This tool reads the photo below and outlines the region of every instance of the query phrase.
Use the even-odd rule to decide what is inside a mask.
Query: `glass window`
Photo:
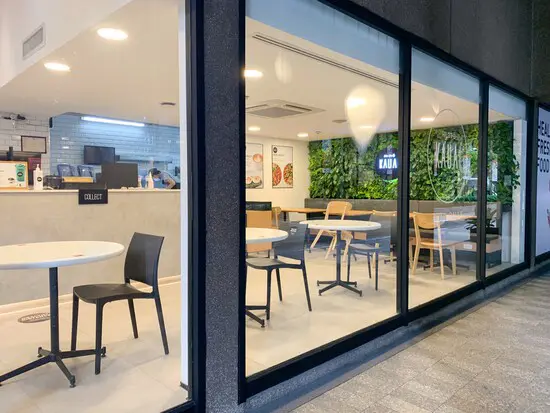
[[[526,105],[524,101],[491,86],[489,90],[489,105],[487,189],[486,254],[487,275],[490,276],[507,267],[524,262],[525,258],[525,189],[527,185],[526,180],[526,148],[527,138]]]
[[[11,72],[0,70],[0,202],[10,219],[3,219],[0,245],[17,244],[14,248],[31,248],[32,243],[44,243],[36,254],[26,253],[26,261],[20,270],[2,270],[0,296],[0,351],[1,411],[120,411],[123,405],[126,410],[164,411],[188,400],[188,315],[186,130],[178,128],[186,106],[178,97],[186,96],[185,69],[178,60],[185,62],[184,37],[184,1],[137,0],[120,2],[100,2],[92,7],[82,7],[82,2],[64,2],[64,8],[36,3],[36,11],[22,13],[19,3],[1,2],[3,42],[0,46],[0,67],[9,55]],[[29,43],[29,48],[43,37],[49,40],[22,61],[20,27],[34,28],[43,24],[44,33]],[[36,364],[52,361],[50,357],[36,358],[38,347],[60,354],[68,370],[62,372],[54,362],[13,377],[7,373],[29,362]],[[48,276],[48,269],[29,269],[33,260],[47,259],[68,258],[75,266],[60,262],[57,274]],[[102,328],[96,324],[96,308],[102,309]],[[96,325],[101,346],[96,355]],[[6,253],[0,253],[0,268],[5,265]],[[88,192],[79,200],[79,188]],[[70,348],[89,351],[69,353]],[[72,305],[75,293],[79,307]],[[49,314],[53,326],[51,340]],[[69,391],[71,381],[77,388]],[[51,354],[42,349],[40,356]]]
[[[413,48],[412,61],[412,88],[410,154],[409,168],[410,176],[409,275],[409,304],[412,308],[463,287],[476,280],[477,218],[477,163],[479,135],[479,80]]]
[[[248,0],[247,5],[246,34],[246,136],[247,264],[246,373],[250,375],[274,366],[396,315],[396,291],[397,153],[399,48],[396,40],[314,0],[286,0],[274,1]],[[284,241],[255,244],[253,233],[270,228],[282,229]]]

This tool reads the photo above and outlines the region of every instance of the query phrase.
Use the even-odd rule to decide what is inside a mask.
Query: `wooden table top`
[[[286,207],[282,207],[280,212],[287,213],[291,212],[298,213],[305,213],[303,214],[312,213],[320,213],[325,212],[326,209],[322,208],[298,208]]]

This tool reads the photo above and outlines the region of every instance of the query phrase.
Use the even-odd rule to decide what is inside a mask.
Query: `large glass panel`
[[[137,0],[120,2],[68,2],[60,9],[59,2],[36,2],[36,11],[23,13],[18,2],[0,2],[0,17],[3,36],[0,48],[0,200],[2,206],[0,240],[0,412],[76,411],[162,411],[184,403],[188,397],[188,321],[186,128],[179,129],[180,119],[185,119],[185,76],[185,51],[184,4],[182,0]],[[24,62],[21,57],[22,27],[32,28],[41,26],[43,31],[22,48],[30,54]],[[4,374],[30,362],[48,364],[21,374]],[[15,244],[12,248],[25,253],[6,253],[5,246]],[[62,359],[69,371],[59,370]],[[48,279],[48,267],[59,267],[57,272],[51,271]],[[8,264],[19,257],[18,266]],[[12,70],[6,79],[8,65]]]
[[[524,101],[491,86],[489,90],[489,108],[487,189],[486,254],[487,276],[492,275],[510,266],[524,262],[525,258],[525,207],[527,138],[526,105]]]
[[[315,0],[248,0],[247,5],[246,34],[246,153],[247,239],[247,273],[246,370],[249,375],[281,363],[396,315],[396,235],[398,91],[399,56],[397,41]],[[254,234],[263,231],[268,235],[273,227],[282,230],[283,241],[254,243]],[[270,280],[274,286],[270,297]],[[266,302],[271,307],[267,315]]]
[[[409,278],[409,307],[414,307],[461,288],[475,281],[476,277],[477,221],[477,159],[479,136],[479,85],[478,80],[426,54],[414,49],[412,56],[412,83],[410,161],[410,197],[409,254],[410,265]]]

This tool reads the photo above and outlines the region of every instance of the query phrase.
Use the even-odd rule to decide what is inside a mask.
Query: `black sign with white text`
[[[397,178],[398,167],[397,156],[397,151],[390,146],[380,152],[379,152],[375,160],[375,170],[383,179],[390,180]]]
[[[108,189],[80,189],[78,195],[79,205],[87,205],[104,204],[108,204]]]

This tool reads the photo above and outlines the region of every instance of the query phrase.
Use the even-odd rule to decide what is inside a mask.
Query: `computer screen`
[[[102,168],[101,175],[98,182],[104,184],[109,189],[119,189],[123,187],[136,187],[138,182],[138,164],[134,163],[116,163],[112,164],[104,164],[100,167]]]

